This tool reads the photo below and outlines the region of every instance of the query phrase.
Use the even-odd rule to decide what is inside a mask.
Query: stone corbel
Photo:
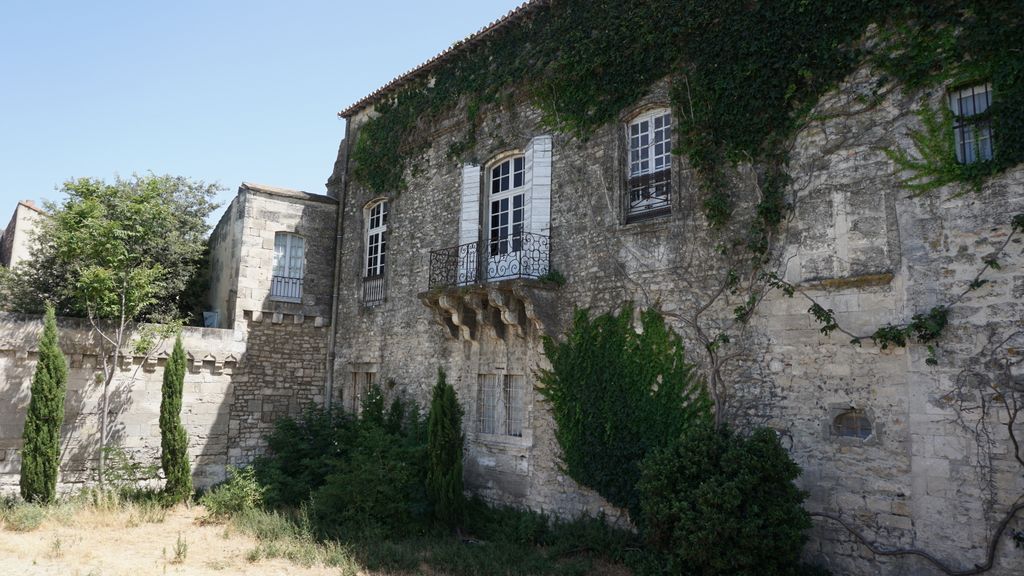
[[[478,326],[476,322],[476,316],[475,311],[471,314],[467,314],[460,297],[457,295],[453,296],[449,294],[441,294],[438,300],[439,306],[449,314],[452,322],[458,329],[462,339],[476,342],[476,333]]]
[[[487,294],[490,304],[498,310],[500,314],[500,319],[503,324],[511,327],[514,334],[521,338],[525,336],[525,327],[521,321],[523,304],[520,298],[509,292],[494,288],[489,288]]]

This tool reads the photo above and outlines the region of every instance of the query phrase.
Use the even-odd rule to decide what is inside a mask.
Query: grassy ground
[[[254,511],[239,514],[223,524],[210,522],[203,506],[164,508],[153,502],[134,502],[81,497],[49,508],[23,504],[0,507],[0,565],[4,574],[90,576],[139,576],[145,574],[211,575],[220,574],[308,576],[334,574],[375,576],[415,574],[463,576],[492,574],[521,575],[578,575],[629,576],[629,571],[619,565],[592,558],[585,546],[574,547],[570,540],[548,547],[502,542],[491,543],[442,535],[387,539],[357,534],[343,542],[318,542],[298,523],[273,513]]]

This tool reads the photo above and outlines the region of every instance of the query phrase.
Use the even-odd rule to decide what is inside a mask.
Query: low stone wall
[[[245,322],[235,329],[184,328],[182,336],[189,363],[185,378],[182,419],[188,433],[194,485],[205,488],[224,479],[226,464],[244,465],[263,452],[263,436],[272,429],[274,421],[283,415],[294,415],[310,404],[321,404],[327,329],[312,318],[302,322],[267,315],[266,322]],[[59,341],[70,367],[62,439],[60,490],[71,490],[95,480],[99,448],[99,434],[102,397],[101,366],[97,338],[86,323],[77,319],[58,319]],[[41,317],[0,314],[0,491],[13,492],[18,489],[23,426],[30,397],[31,380],[38,358],[38,343],[42,330]],[[110,445],[121,447],[129,457],[142,464],[159,464],[160,445],[159,414],[163,369],[174,341],[166,341],[151,356],[125,358],[110,389]]]

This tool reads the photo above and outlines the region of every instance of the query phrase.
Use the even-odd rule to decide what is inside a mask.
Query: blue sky
[[[7,0],[0,8],[0,227],[5,225],[18,199],[55,200],[61,196],[54,190],[65,180],[84,176],[105,178],[149,171],[187,176],[226,186],[219,201],[228,202],[242,180],[324,193],[345,125],[336,112],[514,8],[521,0],[473,0],[349,2],[320,0],[251,1],[220,0],[163,2],[98,0],[90,1]]]

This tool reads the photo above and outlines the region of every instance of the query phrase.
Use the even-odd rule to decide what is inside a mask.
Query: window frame
[[[364,247],[360,264],[363,289],[362,294],[362,302],[364,306],[371,307],[382,304],[386,299],[387,246],[389,237],[389,221],[391,210],[391,201],[387,198],[378,198],[366,204],[363,211],[364,219]]]
[[[521,152],[513,152],[501,156],[488,163],[485,170],[486,178],[485,184],[486,198],[484,209],[484,221],[485,256],[494,258],[516,253],[522,250],[523,234],[526,230],[526,206],[527,196],[526,155]],[[506,234],[495,237],[495,230],[507,230]],[[506,224],[501,223],[501,214],[506,214]],[[492,210],[495,203],[499,205],[497,214]],[[505,165],[509,169],[504,173],[499,172]],[[501,202],[506,202],[505,209],[501,209]],[[498,215],[497,228],[494,219]],[[501,185],[504,179],[508,186]],[[519,206],[514,206],[518,198]],[[516,222],[516,213],[520,218]]]
[[[527,438],[527,433],[529,428],[526,393],[526,375],[513,372],[498,371],[478,374],[475,423],[475,431],[477,435],[489,439],[498,439],[512,441],[522,441]]]
[[[990,111],[993,99],[992,86],[990,82],[954,88],[947,93],[948,105],[953,117],[954,154],[958,163],[967,165],[994,160],[995,152]],[[979,96],[983,97],[984,109],[978,110]],[[965,112],[964,102],[970,102],[970,112]]]
[[[274,250],[272,264],[272,274],[270,296],[272,300],[291,302],[301,302],[303,291],[303,284],[306,267],[305,256],[305,238],[297,233],[289,231],[276,231],[274,238]],[[296,244],[302,249],[298,262],[298,271],[295,270],[295,260],[293,252]],[[284,239],[283,245],[279,240]]]
[[[671,214],[672,210],[672,168],[673,160],[672,147],[674,126],[672,110],[666,106],[649,107],[631,116],[624,122],[625,144],[625,170],[623,204],[624,222],[628,224]],[[659,121],[664,121],[661,125],[657,125]]]

